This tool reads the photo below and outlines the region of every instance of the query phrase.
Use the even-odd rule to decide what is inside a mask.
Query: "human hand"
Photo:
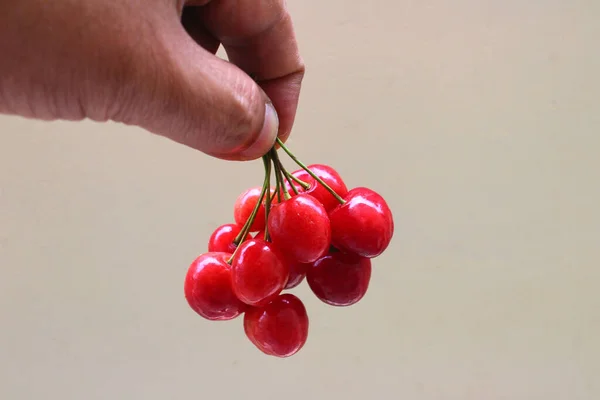
[[[284,139],[288,136],[294,120],[304,69],[290,18],[283,0],[181,0],[0,0],[0,112],[40,119],[115,121],[138,126],[216,157],[231,160],[248,160],[262,156],[273,146],[277,133]],[[224,45],[230,64],[214,55],[220,44]]]

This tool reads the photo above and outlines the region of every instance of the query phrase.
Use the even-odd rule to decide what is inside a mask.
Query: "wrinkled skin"
[[[299,54],[291,19],[283,0],[194,0],[60,0],[0,0],[0,112],[45,120],[76,120],[115,121],[138,126],[216,157],[231,160],[244,160],[258,158],[269,150],[278,134],[285,140],[293,125],[304,69],[303,62]],[[224,46],[231,64],[214,55],[220,45]]]

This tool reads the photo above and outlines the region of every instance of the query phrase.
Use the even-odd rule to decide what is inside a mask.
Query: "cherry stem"
[[[274,162],[273,161],[275,171],[276,187],[276,193],[274,193],[274,197],[276,194],[278,202],[281,203],[282,199],[281,190],[282,190],[283,182],[281,182],[281,178],[277,171],[278,165]]]
[[[276,163],[283,176],[292,189],[295,195],[297,195],[300,193],[296,187],[292,178],[294,178],[286,169],[280,159],[278,154],[276,150],[274,152],[274,163]],[[307,183],[303,182],[296,178],[296,179],[305,185],[300,185],[306,190],[311,186]],[[284,184],[285,186],[285,181]]]
[[[229,257],[228,263],[230,264],[233,259],[239,248],[239,245],[248,234],[251,226],[252,225],[265,197],[265,194],[269,188],[270,177],[271,173],[271,162],[269,156],[263,156],[263,161],[265,169],[265,176],[263,184],[259,198],[255,206],[240,232],[236,237],[233,242],[236,247],[236,249],[230,258]]]
[[[277,194],[279,189],[279,184],[277,182],[277,178],[276,181],[276,185],[275,190],[271,196],[270,195],[271,201],[272,204],[278,196]]]
[[[294,184],[294,182],[291,178],[289,173],[286,172],[288,171],[283,170],[284,175],[287,181],[291,187],[295,195],[297,195],[300,193]],[[305,190],[307,189],[306,187]]]
[[[338,195],[335,191],[313,172],[303,163],[299,160],[296,157],[285,145],[280,138],[277,138],[277,143],[295,163],[303,169],[314,179],[326,189],[331,195],[335,197],[337,201],[341,204],[345,204],[347,202],[343,198]]]
[[[279,174],[282,187],[284,194],[285,199],[287,200],[291,197],[285,183],[286,179],[289,184],[296,195],[300,194],[297,189],[293,183],[288,176],[289,174],[283,165],[275,148],[272,149],[273,155],[273,161],[276,168],[276,173]]]
[[[268,228],[268,219],[270,211],[272,201],[272,197],[270,193],[266,194],[265,207],[265,226],[264,241],[270,241],[270,236]],[[271,161],[270,157],[268,161],[269,165],[268,171],[265,171],[266,186],[270,191],[271,181],[271,167],[270,169]],[[267,170],[266,166],[265,167]]]
[[[285,174],[287,178],[292,180],[298,184],[305,190],[309,189],[310,188],[310,184],[306,182],[303,181],[287,171],[288,170],[284,170],[284,174]]]

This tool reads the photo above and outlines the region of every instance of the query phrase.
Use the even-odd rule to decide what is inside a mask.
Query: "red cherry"
[[[284,289],[291,289],[297,287],[304,279],[307,273],[307,270],[310,264],[308,264],[297,262],[290,262],[289,265],[289,271],[290,269],[288,281]]]
[[[233,242],[242,229],[242,226],[235,224],[225,224],[220,226],[214,231],[209,239],[208,246],[208,252],[226,252],[232,254],[237,246]],[[250,234],[246,236],[243,241],[251,238]]]
[[[244,242],[239,246],[232,261],[232,283],[233,291],[240,300],[248,305],[257,306],[264,304],[279,294],[284,288],[287,282],[289,274],[289,268],[282,254],[270,243],[258,238],[254,238]]]
[[[284,253],[288,259],[303,263],[309,263],[315,261],[326,253],[331,243],[331,229],[328,215],[322,204],[312,196],[305,194],[300,194],[284,202],[273,206],[268,218],[268,228],[272,243]]]
[[[262,187],[253,187],[240,194],[235,203],[234,208],[234,220],[238,225],[243,226],[249,218],[259,199]],[[265,198],[263,201],[250,228],[250,232],[255,232],[265,228]],[[274,192],[274,188],[271,188],[270,193]]]
[[[329,192],[303,169],[293,172],[294,176],[310,185],[308,189],[304,190],[299,186],[301,192],[312,195],[314,197],[323,204],[324,207],[328,212],[335,208],[339,203],[333,195]],[[307,166],[307,168],[322,180],[341,197],[344,197],[348,191],[347,187],[338,172],[329,166],[320,164],[315,164]]]
[[[371,259],[353,254],[341,252],[334,252],[319,259],[309,267],[306,278],[310,288],[313,292],[321,301],[334,306],[349,306],[356,303],[363,298],[367,291],[369,285],[371,274]]]
[[[391,241],[394,231],[394,223],[391,211],[385,200],[379,194],[368,188],[360,187],[351,190],[344,196],[345,204],[338,205],[330,214],[332,233],[332,245],[343,251],[371,258],[378,256],[385,251]]]
[[[246,307],[235,295],[232,289],[231,268],[227,261],[231,254],[220,252],[210,252],[200,256],[190,265],[185,279],[184,288],[184,293],[187,301],[191,308],[201,316],[209,320],[230,320],[238,316],[244,311]]]
[[[306,264],[295,261],[286,260],[287,264],[289,267],[289,276],[288,281],[284,289],[291,289],[299,285],[305,277],[307,268],[309,264]],[[262,230],[255,234],[254,238],[260,239],[264,239],[265,232],[266,231]],[[286,259],[285,255],[282,256]]]
[[[308,335],[309,322],[305,306],[300,299],[289,293],[277,297],[263,307],[257,308],[251,308],[244,314],[244,330],[246,335],[255,346],[265,354],[283,358],[291,356],[299,351],[306,342]]]

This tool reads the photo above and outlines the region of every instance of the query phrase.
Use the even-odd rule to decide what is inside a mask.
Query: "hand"
[[[0,112],[47,120],[57,119],[76,120],[87,118],[97,121],[111,120],[141,127],[219,158],[231,160],[246,160],[260,157],[270,149],[277,135],[285,139],[293,124],[304,70],[290,17],[282,0],[33,0],[0,0]],[[222,43],[230,61],[222,60],[214,55]]]

